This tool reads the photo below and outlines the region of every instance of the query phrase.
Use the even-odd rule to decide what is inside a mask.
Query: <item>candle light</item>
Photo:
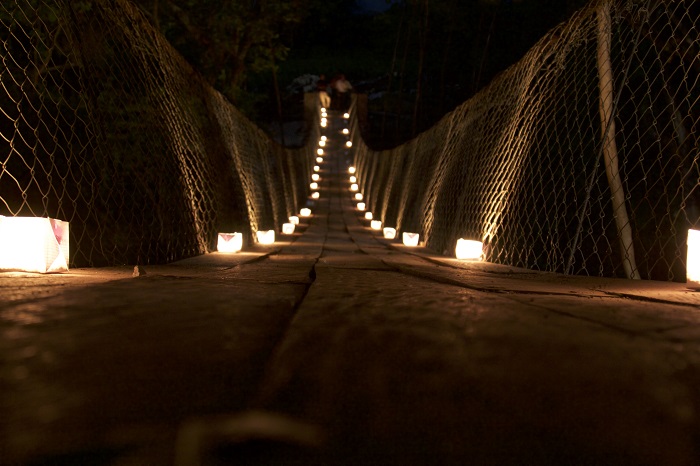
[[[256,234],[257,239],[260,244],[269,245],[269,244],[273,244],[275,241],[275,231],[273,230],[268,230],[266,231],[257,231]]]
[[[218,233],[217,248],[218,251],[224,253],[234,253],[240,251],[242,248],[242,233],[238,232],[232,233]]]
[[[38,217],[10,217],[0,216],[0,269],[17,270],[44,273],[68,271],[69,253],[69,222],[55,219]]]
[[[402,236],[403,242],[404,245],[414,247],[418,245],[419,241],[419,233],[416,233],[404,232]]]
[[[700,286],[700,230],[689,229],[688,233],[687,244],[686,276],[686,282],[695,286]]]
[[[455,254],[457,259],[466,260],[480,260],[483,252],[483,243],[479,241],[464,239],[458,239],[455,250]]]

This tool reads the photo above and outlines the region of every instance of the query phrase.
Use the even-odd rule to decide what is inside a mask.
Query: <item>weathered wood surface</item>
[[[460,262],[379,239],[352,208],[343,165],[339,159],[322,171],[322,199],[313,207],[315,214],[292,237],[271,247],[236,255],[212,254],[164,266],[146,267],[146,274],[133,279],[131,267],[75,270],[63,275],[0,274],[0,464],[216,465],[221,464],[700,464],[700,295],[681,284],[562,276],[488,264]]]

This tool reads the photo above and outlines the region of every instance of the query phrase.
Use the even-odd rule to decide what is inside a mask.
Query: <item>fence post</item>
[[[616,223],[624,269],[627,277],[631,279],[640,279],[636,265],[631,228],[626,208],[624,190],[619,174],[619,166],[615,135],[613,79],[610,54],[612,38],[612,22],[610,12],[610,6],[611,0],[601,0],[597,9],[598,40],[597,55],[600,95],[599,108],[601,120],[603,152],[607,177],[610,189],[613,213]]]

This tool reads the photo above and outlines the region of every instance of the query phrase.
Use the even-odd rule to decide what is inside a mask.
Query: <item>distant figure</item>
[[[339,74],[336,79],[331,82],[334,96],[334,100],[336,100],[336,109],[341,111],[345,111],[349,108],[350,100],[350,93],[353,88],[351,84],[345,77],[343,74]]]
[[[330,109],[331,101],[329,93],[328,94],[329,89],[329,85],[324,74],[321,74],[317,82],[316,87],[319,94],[320,103],[323,108]]]

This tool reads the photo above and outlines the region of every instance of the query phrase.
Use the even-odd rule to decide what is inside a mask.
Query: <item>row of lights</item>
[[[10,217],[0,216],[0,270],[15,270],[40,273],[68,271],[69,255],[69,222],[45,217]],[[696,286],[700,285],[700,230],[689,229],[687,240],[687,250],[686,273],[687,282]],[[481,260],[483,247],[481,242],[467,239],[458,239],[455,254],[458,259],[473,260]],[[243,233],[219,233],[217,246],[218,252],[238,252],[242,249]],[[419,235],[415,233],[403,232],[403,244],[407,246],[418,246]],[[274,242],[274,230],[256,232],[258,241],[262,243],[267,241]],[[294,230],[289,227],[299,224],[299,216],[290,216],[290,222],[283,225],[283,233],[291,234]],[[382,230],[386,239],[394,239],[397,231],[393,228],[386,227]],[[311,209],[303,208],[300,212],[301,217],[311,217]],[[358,192],[354,195],[355,200],[362,200],[362,193]],[[358,202],[358,210],[364,211],[364,202]],[[366,212],[364,217],[373,220],[370,212]],[[381,228],[381,222],[372,225],[377,229]],[[350,167],[350,173],[355,173],[354,167]]]
[[[313,168],[314,173],[311,176],[312,181],[310,184],[311,194],[311,198],[315,200],[320,199],[319,185],[318,183],[321,179],[319,172],[320,172],[320,164],[324,162],[325,149],[328,141],[326,136],[322,135],[319,140],[318,143],[316,163]],[[322,107],[321,110],[321,116],[320,125],[325,128],[327,126],[328,116],[326,108]]]
[[[348,168],[349,175],[350,189],[353,193],[353,199],[357,202],[356,206],[358,210],[364,212],[364,218],[370,221],[370,227],[374,230],[382,230],[382,222],[373,218],[373,214],[366,210],[366,205],[363,201],[364,197],[359,188],[358,180],[356,174],[356,169],[353,165]],[[420,234],[416,233],[402,232],[402,240],[404,245],[413,247],[418,246]],[[383,228],[383,234],[386,239],[395,239],[396,235],[396,229],[387,227]],[[353,143],[349,139],[346,143],[346,147],[351,148]],[[347,128],[343,130],[343,134],[347,135],[351,134]],[[346,112],[343,117],[348,119],[350,115]]]
[[[0,216],[0,270],[18,270],[41,273],[67,271],[69,260],[69,222],[55,219],[39,217],[10,217]],[[687,282],[700,286],[700,230],[690,229],[688,233],[686,271]],[[461,238],[456,243],[455,253],[456,259],[469,260],[483,260],[483,242]],[[242,250],[243,236],[239,231],[232,233],[218,233],[217,250],[221,252],[238,252]],[[358,211],[365,211],[366,207],[357,180],[355,167],[351,166],[349,170],[350,176],[350,190],[354,192],[354,200],[358,201],[357,206]],[[364,215],[373,230],[382,230],[385,239],[396,239],[396,228],[386,227],[382,228],[382,221],[373,218],[372,212],[366,211]],[[256,231],[256,238],[260,244],[271,244],[275,242],[275,230]],[[315,164],[311,178],[312,199],[319,199],[318,187],[320,166]],[[407,246],[419,246],[419,233],[402,232],[402,243]],[[288,223],[283,223],[282,234],[292,234],[299,223],[299,216],[291,216]],[[318,144],[316,163],[322,163],[327,137],[322,135]],[[328,123],[326,109],[322,107],[320,125],[325,128]],[[308,208],[301,208],[300,217],[310,217],[312,211]],[[346,147],[351,148],[352,144],[349,138],[350,131],[346,128],[341,131],[347,136]],[[349,113],[344,113],[344,119],[349,119]]]
[[[325,153],[324,149],[327,143],[327,137],[323,134],[318,141],[318,147],[316,151],[316,165],[314,165],[309,186],[311,190],[310,197],[315,200],[320,198],[319,185],[321,178],[319,173],[321,168],[319,164],[323,163]],[[290,235],[294,233],[296,225],[299,224],[299,216],[291,216],[288,223],[284,223],[282,227],[282,233],[286,235]],[[270,230],[265,232],[257,232],[257,238],[259,243],[264,244],[270,244],[274,243],[274,230]],[[321,108],[321,113],[320,124],[323,128],[327,127],[328,121],[328,116],[326,108]],[[302,208],[300,211],[300,217],[311,217],[311,210],[308,208]]]
[[[395,239],[397,232],[395,228],[389,227],[382,228],[382,221],[373,218],[372,212],[366,210],[366,205],[364,201],[364,194],[360,191],[357,176],[357,169],[351,165],[348,169],[349,174],[350,190],[353,194],[353,200],[357,202],[356,206],[357,210],[364,213],[364,218],[370,221],[370,228],[377,231],[381,230],[385,239]],[[414,247],[418,246],[420,238],[419,233],[406,232],[402,232],[402,241],[405,246]]]
[[[364,212],[364,218],[370,221],[370,229],[377,231],[382,231],[383,237],[390,240],[395,239],[397,232],[395,228],[389,227],[382,228],[382,221],[374,218],[372,212],[366,210],[366,205],[363,201],[364,196],[360,191],[356,175],[356,168],[352,166],[348,168],[349,175],[350,189],[353,193],[353,200],[358,201],[356,205],[358,211]],[[479,241],[461,238],[457,242],[455,253],[456,258],[462,260],[483,260],[483,243]],[[402,232],[402,241],[405,246],[414,247],[418,246],[420,238],[420,233]]]
[[[309,187],[312,191],[310,197],[314,199],[320,199],[319,186],[321,178],[319,173],[321,169],[319,164],[323,163],[324,149],[327,143],[327,138],[324,134],[319,140],[316,152],[316,165],[314,165]],[[239,232],[233,233],[219,233],[218,236],[217,248],[218,252],[233,253],[241,251],[243,244],[243,235]],[[282,224],[282,234],[287,235],[293,234],[300,221],[300,217],[311,217],[311,210],[308,208],[301,208],[298,216],[289,216],[289,222]],[[256,232],[256,239],[259,244],[268,245],[275,243],[275,230],[261,230]],[[327,126],[327,110],[321,107],[321,115],[320,124],[323,128]]]
[[[233,233],[218,233],[217,248],[217,252],[228,253],[236,253],[241,251],[243,246],[243,234],[238,231]],[[311,217],[311,210],[308,208],[301,208],[299,216],[289,216],[289,222],[282,224],[282,234],[289,235],[293,234],[296,226],[300,223],[300,217]],[[259,244],[268,245],[274,244],[276,240],[275,230],[260,230],[256,232],[256,239]]]

